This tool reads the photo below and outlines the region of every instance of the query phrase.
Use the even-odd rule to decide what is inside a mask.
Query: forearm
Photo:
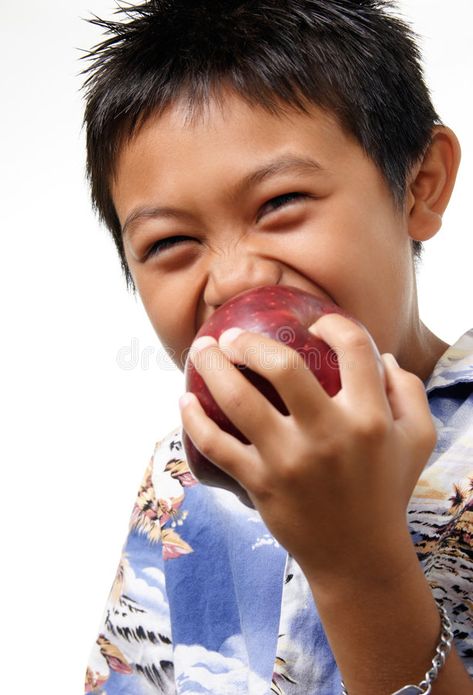
[[[440,637],[440,618],[438,608],[412,546],[412,557],[401,574],[378,573],[373,577],[361,570],[348,579],[324,583],[310,579],[310,572],[306,572],[317,608],[349,695],[383,695],[394,692],[404,686],[419,683],[430,666]],[[432,688],[432,695],[473,695],[473,684],[454,646]]]

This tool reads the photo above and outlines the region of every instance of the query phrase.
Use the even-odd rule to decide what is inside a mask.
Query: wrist
[[[330,584],[328,577],[319,582],[309,581],[318,612],[339,668],[350,695],[377,695],[382,692],[393,693],[407,683],[417,683],[430,665],[440,634],[440,618],[438,608],[411,543],[409,552],[404,548],[401,553],[403,561],[372,573],[362,568],[359,573],[339,575]],[[383,560],[388,562],[390,555],[383,555]]]
[[[337,601],[338,596],[345,602],[350,596],[355,597],[360,593],[389,593],[406,583],[410,583],[416,579],[426,583],[409,531],[400,529],[388,539],[387,533],[383,543],[378,545],[369,540],[355,548],[352,544],[350,553],[341,551],[340,556],[332,555],[330,564],[326,566],[313,565],[310,560],[304,563],[299,563],[310,585],[315,598],[319,601]]]
[[[453,629],[452,624],[447,612],[441,603],[438,603],[438,607],[441,618],[441,633],[430,666],[418,683],[414,684],[407,684],[403,686],[391,695],[401,695],[409,693],[421,695],[427,695],[431,693],[432,685],[437,679],[441,670],[445,665],[446,660],[452,648],[453,642]],[[341,681],[342,695],[349,695],[346,689],[345,683]]]

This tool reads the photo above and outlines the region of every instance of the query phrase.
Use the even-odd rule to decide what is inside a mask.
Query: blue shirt
[[[202,694],[223,695],[337,695],[340,691],[340,675],[329,647],[307,582],[299,567],[267,529],[258,512],[243,505],[233,493],[197,483],[186,463],[179,426],[156,444],[132,512],[129,532],[86,671],[85,692],[100,695]],[[418,482],[408,508],[409,525],[418,556],[435,597],[442,600],[453,623],[456,648],[472,676],[473,672],[473,328],[445,351],[425,385],[438,436],[436,446]]]

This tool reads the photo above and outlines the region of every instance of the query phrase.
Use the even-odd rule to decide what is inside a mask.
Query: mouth
[[[308,289],[292,285],[272,284],[274,285],[262,285],[247,289],[235,295],[219,306],[201,322],[194,334],[192,342],[198,337],[205,335],[210,335],[217,339],[223,331],[232,326],[239,326],[249,331],[260,332],[262,327],[296,319],[298,323],[305,325],[311,323],[314,316],[333,311],[344,313],[343,309],[323,290]]]
[[[295,283],[290,285],[294,287],[299,290],[306,292],[310,294],[323,303],[332,304],[340,308],[342,308],[325,289],[322,285],[314,285],[308,278],[306,282]]]
[[[305,283],[298,283],[271,285],[261,285],[246,289],[234,295],[223,304],[220,305],[211,312],[205,315],[200,321],[196,321],[194,328],[194,339],[200,331],[203,325],[207,323],[215,313],[225,307],[231,306],[241,295],[259,290],[263,288],[284,288],[297,290],[308,293],[324,304],[331,304],[341,308],[339,304],[320,286],[314,287],[310,282]]]

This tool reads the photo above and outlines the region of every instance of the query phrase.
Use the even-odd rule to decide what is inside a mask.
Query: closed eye
[[[187,241],[195,241],[194,237],[184,236],[172,236],[156,241],[149,249],[146,255],[146,259],[150,257],[159,255],[164,251],[172,247]],[[293,192],[279,196],[278,196],[265,203],[262,209],[263,213],[268,206],[271,212],[279,208],[297,201],[299,199],[309,198],[309,195],[297,192]],[[259,214],[258,219],[262,216]]]
[[[146,259],[152,256],[157,256],[163,251],[176,245],[182,243],[186,241],[191,241],[195,240],[191,237],[181,236],[174,236],[159,240],[153,243],[149,249],[146,254]]]
[[[274,210],[279,208],[283,206],[296,201],[299,199],[307,198],[309,195],[297,192],[294,192],[278,196],[267,202],[263,207],[263,212],[268,206]]]

